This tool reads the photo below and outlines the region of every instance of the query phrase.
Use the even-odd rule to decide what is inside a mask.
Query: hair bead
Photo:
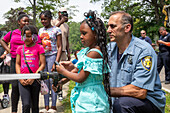
[[[94,27],[90,28],[94,31]]]

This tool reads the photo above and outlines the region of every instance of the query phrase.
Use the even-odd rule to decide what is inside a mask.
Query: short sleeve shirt
[[[145,40],[147,42],[151,45],[152,45],[152,43],[151,39],[147,36],[145,38],[141,37],[138,37],[142,40]]]
[[[16,51],[19,46],[24,44],[24,41],[21,40],[21,31],[18,29],[14,30],[13,31],[11,37],[10,39],[10,37],[11,31],[6,34],[3,38],[6,43],[9,43],[10,41],[10,45],[11,51],[10,50],[11,56],[12,58],[16,58],[16,53],[17,55]],[[35,43],[41,43],[41,41],[40,37],[38,37],[38,41]]]
[[[39,55],[45,53],[43,46],[38,44],[36,44],[32,47],[26,47],[24,44],[24,50],[26,58],[26,60],[30,68],[33,72],[34,73],[36,72],[39,67]],[[17,54],[21,56],[21,70],[20,68],[21,73],[30,73],[27,66],[25,62],[23,51],[23,45],[22,45],[20,46],[19,46],[17,50]]]
[[[114,42],[109,43],[108,46],[109,64],[111,69],[110,78],[110,83],[111,87],[120,87],[125,86],[129,84],[131,84],[144,89],[147,89],[147,96],[146,98],[151,101],[154,105],[160,109],[162,113],[164,112],[165,105],[166,101],[164,92],[161,89],[161,84],[158,72],[157,71],[157,56],[153,49],[148,43],[137,38],[132,35],[132,38],[130,43],[128,47],[124,52],[119,61],[118,63],[117,61],[118,47],[116,43]]]
[[[62,51],[65,51],[66,49],[67,41],[67,37],[69,37],[69,27],[67,23],[62,23],[64,24],[60,25],[59,29],[60,27],[62,34]],[[59,21],[56,19],[54,21],[53,19],[51,23],[54,27],[55,26],[57,25]]]
[[[42,45],[43,45],[45,51],[45,55],[52,55],[57,53],[57,43],[56,45],[57,39],[57,35],[60,35],[61,33],[61,29],[55,26],[54,26],[50,28],[46,28],[44,27],[39,29],[39,35],[42,41]]]
[[[170,47],[167,46],[163,44],[159,44],[159,48],[160,52],[162,52],[169,51],[170,53]],[[160,38],[159,39],[166,42],[170,42],[170,33],[168,33],[168,34],[164,36],[160,36]]]

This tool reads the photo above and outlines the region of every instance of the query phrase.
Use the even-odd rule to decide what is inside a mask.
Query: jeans
[[[49,99],[50,93],[49,95],[51,89],[52,102],[52,106],[56,106],[57,97],[57,93],[55,93],[52,89],[52,85],[53,81],[50,77],[50,79],[45,80],[45,82],[47,85],[49,89],[49,93],[45,95],[44,96],[45,106],[49,106]],[[54,63],[56,60],[56,55],[58,54],[52,54],[54,55],[46,56],[45,55],[46,61],[46,66],[44,70],[46,72],[51,72],[52,67]]]

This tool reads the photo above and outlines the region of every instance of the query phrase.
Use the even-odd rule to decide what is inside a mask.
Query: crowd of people
[[[0,41],[1,44],[4,49],[4,54],[11,54],[10,73],[37,73],[40,71],[51,72],[56,69],[58,73],[66,77],[60,80],[56,86],[53,85],[53,80],[49,79],[45,80],[50,92],[44,96],[44,109],[39,110],[39,97],[40,85],[37,79],[25,79],[17,80],[12,82],[12,92],[11,96],[12,106],[12,113],[17,113],[17,109],[19,97],[21,95],[23,113],[30,113],[30,109],[32,109],[32,113],[36,113],[57,112],[56,104],[57,94],[62,101],[62,90],[58,94],[56,93],[57,89],[66,83],[71,80],[76,82],[76,86],[72,89],[70,98],[72,113],[79,113],[85,112],[94,113],[98,113],[100,112],[107,113],[111,112],[116,113],[164,113],[166,101],[165,92],[161,90],[161,84],[159,74],[163,66],[165,67],[165,84],[170,84],[170,67],[169,63],[170,55],[170,33],[168,33],[164,27],[160,27],[159,32],[161,36],[157,43],[160,46],[158,56],[152,46],[152,40],[147,36],[145,30],[141,30],[141,37],[139,38],[135,37],[132,32],[133,30],[133,19],[130,14],[123,11],[116,11],[111,13],[108,22],[107,26],[105,26],[102,20],[97,15],[95,11],[84,12],[85,19],[80,24],[80,39],[85,48],[82,49],[75,52],[76,59],[73,61],[69,61],[71,60],[69,48],[69,27],[66,22],[68,21],[68,14],[66,8],[61,8],[58,13],[58,19],[53,20],[51,11],[42,11],[39,16],[43,27],[38,30],[35,26],[29,24],[29,16],[23,12],[19,14],[18,19],[19,28],[15,30],[8,32]],[[49,98],[51,94],[52,100],[52,106],[49,105]],[[110,42],[107,42],[107,32],[109,36]],[[60,62],[60,65],[55,65],[55,61]],[[10,42],[10,47],[8,46]]]
[[[65,58],[64,60],[70,60],[70,56],[68,40],[69,28],[66,23],[68,19],[68,15],[63,16],[62,12],[67,13],[66,8],[61,8],[58,14],[60,15],[58,20],[61,25],[55,26],[52,25],[52,13],[47,10],[41,12],[40,17],[43,27],[38,30],[35,26],[29,25],[29,16],[25,13],[21,11],[18,15],[18,20],[19,28],[15,30],[8,32],[5,36],[1,38],[0,42],[2,51],[1,52],[1,59],[6,58],[8,53],[11,57],[10,67],[10,73],[38,73],[39,71],[50,72],[54,70],[55,65],[53,65],[55,61],[59,62],[61,57],[62,53]],[[57,94],[52,89],[52,84],[53,80],[51,79],[44,80],[46,84],[51,92],[45,95],[44,96],[45,109],[39,110],[39,99],[40,83],[38,80],[30,79],[25,80],[21,79],[21,80],[11,81],[12,86],[11,101],[12,108],[11,113],[17,113],[18,109],[18,103],[20,95],[21,95],[23,113],[29,113],[31,107],[33,113],[44,112],[56,112],[56,108]],[[9,97],[8,92],[9,87],[9,83],[3,83],[4,89],[5,96]],[[52,104],[49,108],[49,99],[50,95],[52,98]],[[63,97],[60,93],[60,100]],[[63,27],[61,32],[61,29],[58,26]],[[41,44],[43,46],[37,46]],[[9,72],[4,72],[7,73]],[[64,54],[64,52],[66,56]]]

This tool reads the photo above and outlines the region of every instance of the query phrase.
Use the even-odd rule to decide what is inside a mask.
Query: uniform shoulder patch
[[[144,68],[148,71],[150,71],[152,64],[152,57],[151,56],[147,56],[143,58],[142,57],[141,61]]]

